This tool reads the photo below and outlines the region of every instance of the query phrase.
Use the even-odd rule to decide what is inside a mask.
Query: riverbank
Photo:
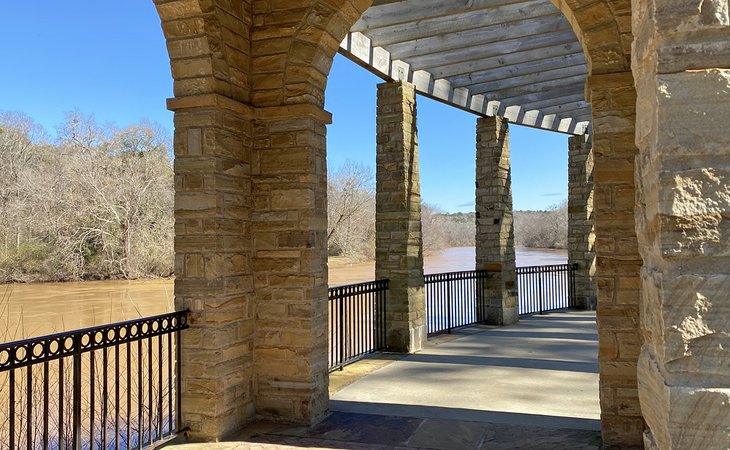
[[[424,257],[424,274],[471,270],[475,270],[475,247],[455,247],[446,249]],[[375,276],[375,261],[351,262],[345,258],[333,257],[329,259],[329,286],[335,286],[373,280]],[[567,263],[567,249],[542,249],[519,247],[516,250],[516,263],[518,267],[529,266],[563,264]]]
[[[86,281],[82,282],[24,283],[0,285],[0,343],[30,337],[170,312],[174,307],[174,279],[163,279]],[[458,247],[443,250],[424,259],[424,273],[448,272],[474,269],[475,247]],[[334,286],[374,280],[374,261],[354,263],[338,258],[331,258],[329,264],[329,285]],[[561,264],[567,261],[566,250],[526,249],[519,248],[516,253],[518,266],[533,265]]]

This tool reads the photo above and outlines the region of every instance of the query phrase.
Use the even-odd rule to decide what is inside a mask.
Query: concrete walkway
[[[331,409],[335,411],[486,422],[593,430],[599,430],[600,411],[599,407],[597,354],[598,346],[594,312],[569,312],[524,318],[515,326],[499,328],[474,327],[458,331],[455,339],[439,342],[438,338],[421,352],[394,362],[345,387],[331,397]]]
[[[187,444],[185,448],[254,449],[294,449],[301,448],[356,449],[600,449],[598,391],[597,340],[594,312],[569,312],[523,318],[518,325],[501,328],[479,326],[460,330],[451,335],[434,338],[422,352],[394,360],[390,355],[377,355],[331,376],[333,386],[347,384],[331,396],[332,416],[314,427],[295,427],[270,423],[257,423],[250,426],[229,442],[203,445]],[[362,371],[362,366],[373,372],[348,384],[342,380]]]

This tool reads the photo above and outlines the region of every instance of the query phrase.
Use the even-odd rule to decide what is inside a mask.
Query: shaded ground
[[[433,339],[421,353],[407,356],[380,354],[331,375],[331,416],[316,426],[311,428],[261,422],[250,425],[229,442],[214,444],[184,444],[183,448],[248,449],[285,449],[308,448],[343,449],[600,449],[598,394],[597,341],[594,312],[572,312],[530,317],[511,327],[473,327]]]
[[[510,327],[473,327],[459,331],[455,338],[433,342],[421,352],[399,359],[348,385],[331,396],[331,409],[336,411],[375,414],[382,414],[544,426],[562,428],[599,429],[598,365],[597,360],[598,343],[594,312],[571,312],[529,317]]]

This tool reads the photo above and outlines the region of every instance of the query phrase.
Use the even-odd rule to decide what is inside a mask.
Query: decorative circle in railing
[[[0,350],[0,367],[1,367],[8,364],[10,360],[10,349],[3,349],[5,350]]]
[[[45,354],[47,353],[46,348],[46,342],[38,342],[30,345],[32,345],[32,355],[34,359],[37,359],[41,357]]]
[[[176,332],[187,328],[187,311],[166,314],[80,330],[61,333],[9,343],[0,344],[0,372],[52,360],[80,354],[114,345],[119,345]]]
[[[61,341],[58,339],[53,339],[48,343],[47,350],[48,355],[54,356],[58,354],[60,352],[61,348]]]

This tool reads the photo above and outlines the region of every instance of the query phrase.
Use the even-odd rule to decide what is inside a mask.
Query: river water
[[[102,281],[0,285],[0,343],[31,337],[164,313],[172,310],[174,305],[173,279],[160,280],[120,281]],[[424,258],[424,270],[426,274],[474,269],[475,247],[463,247],[447,249]],[[374,280],[374,262],[351,264],[332,264],[329,271],[329,282],[331,286]],[[566,250],[518,249],[516,254],[518,266],[564,264],[567,260]]]

